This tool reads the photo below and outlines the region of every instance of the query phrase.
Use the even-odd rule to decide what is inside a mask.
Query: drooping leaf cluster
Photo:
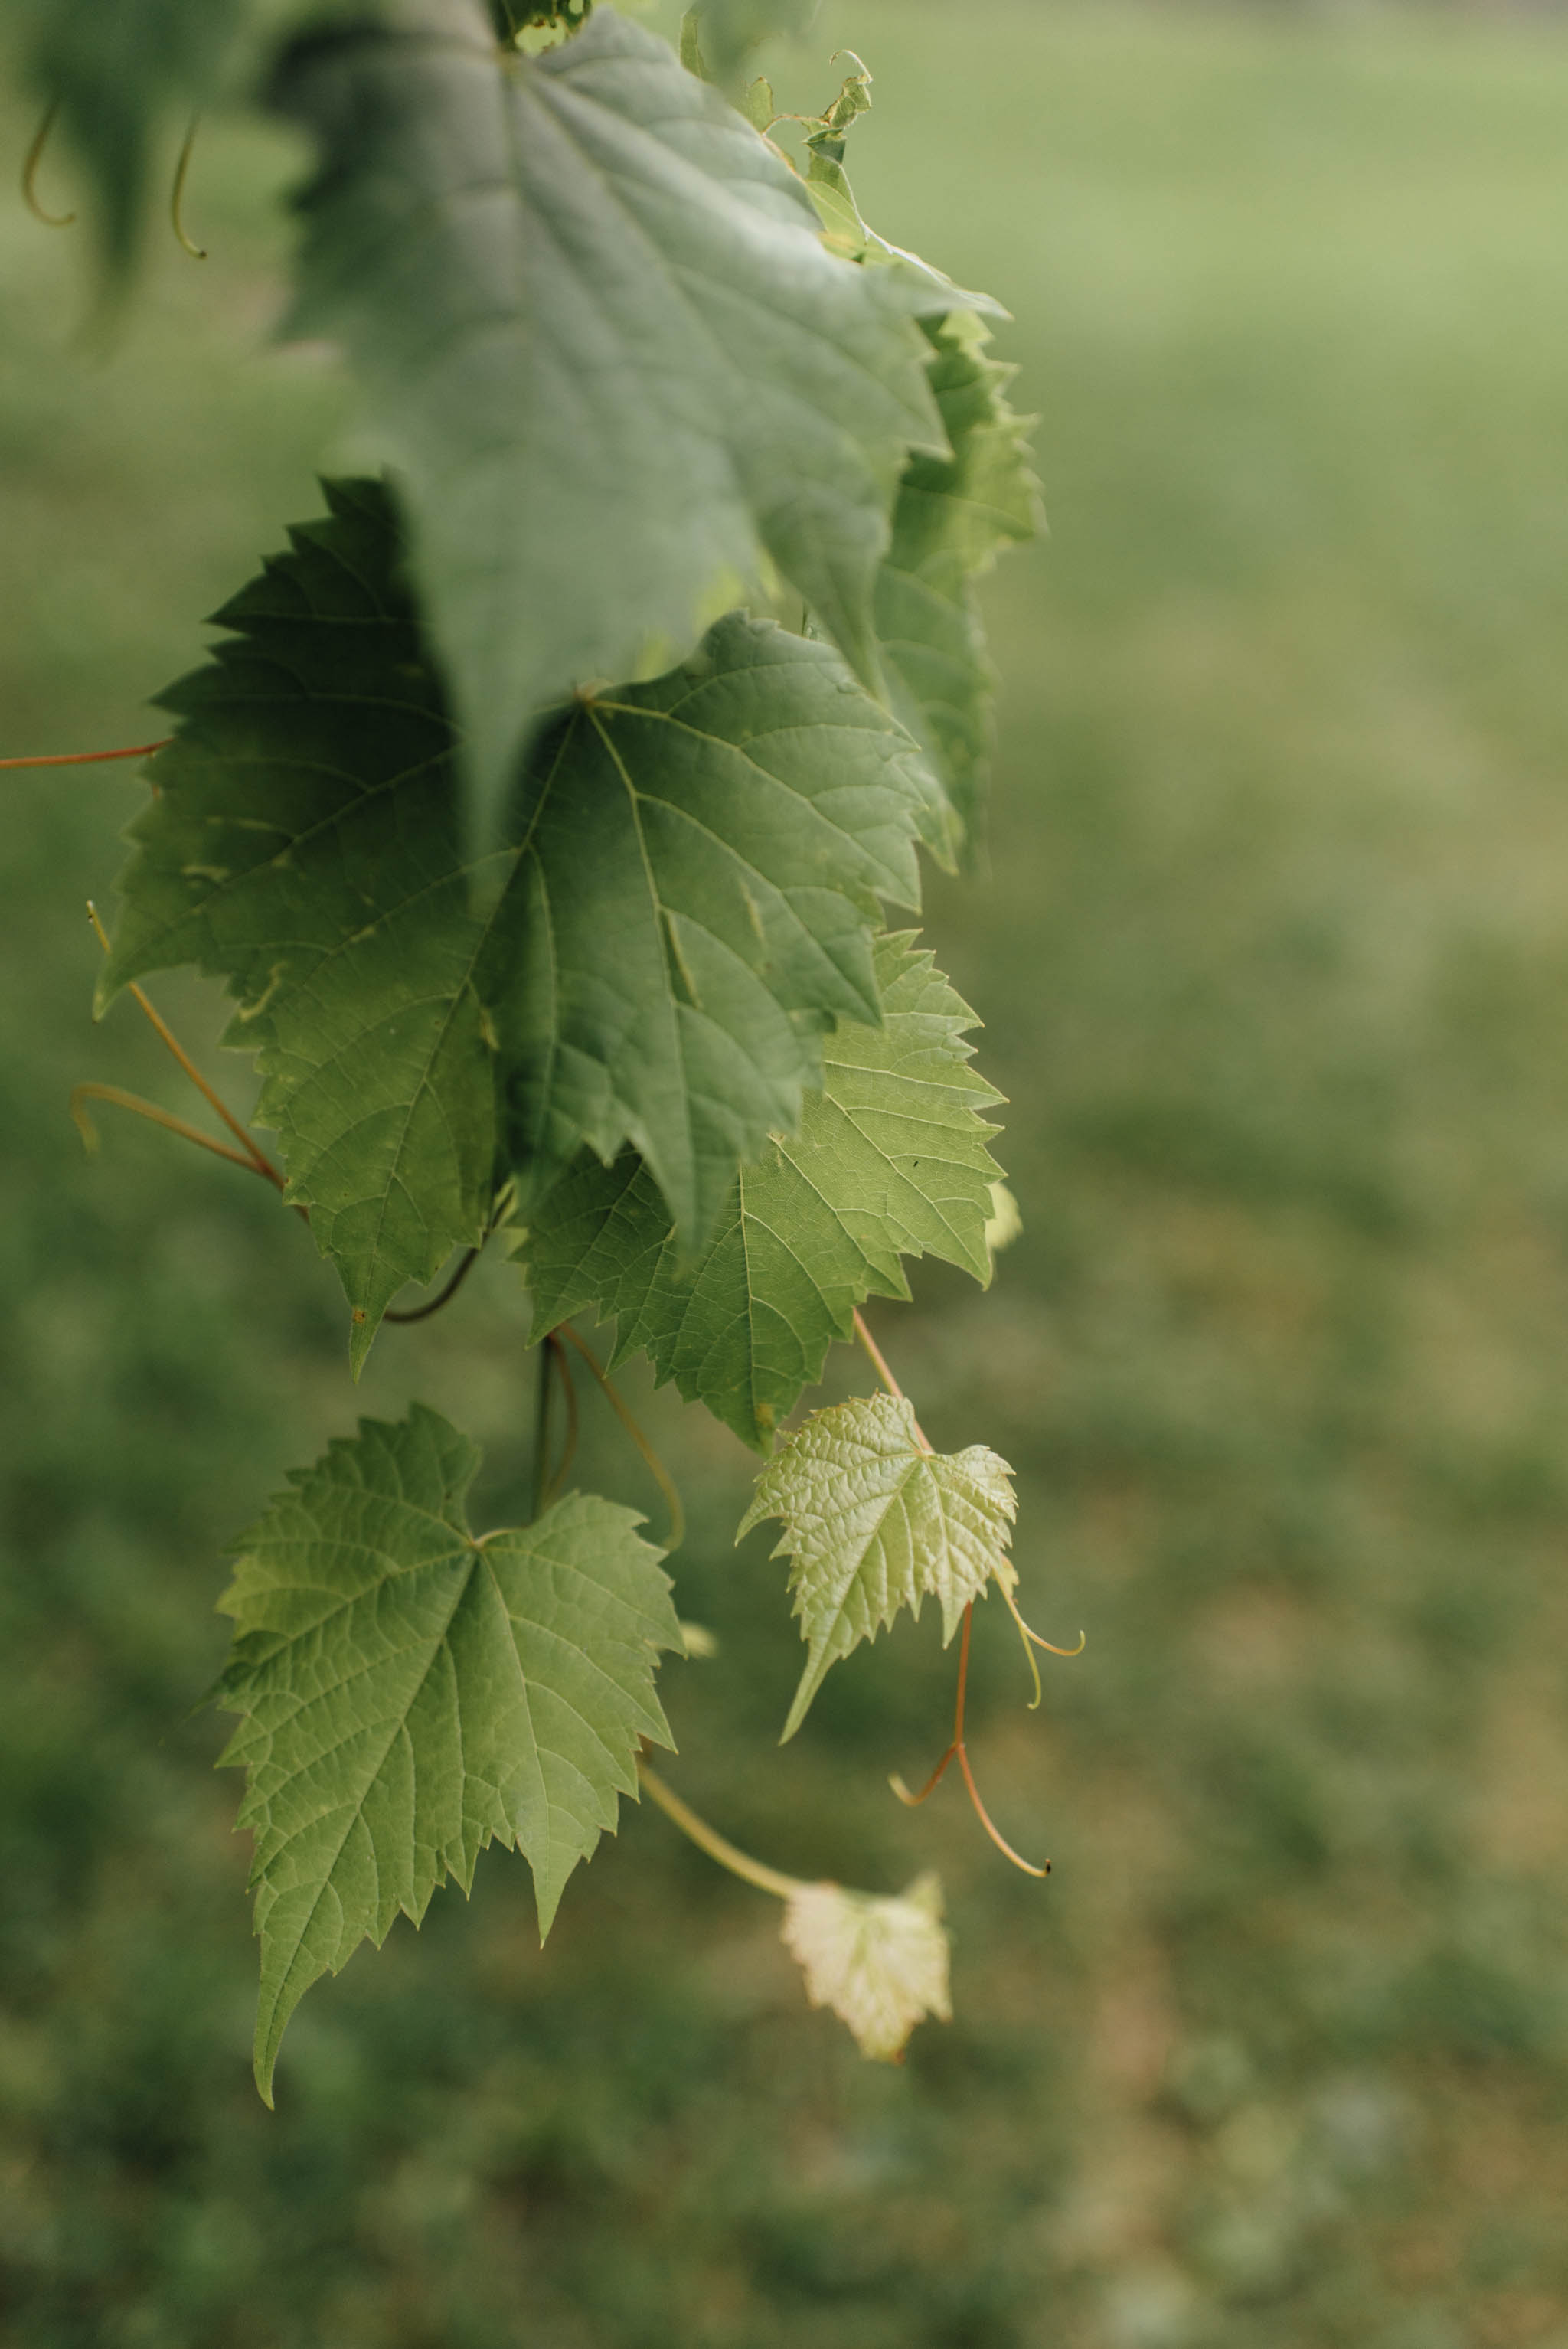
[[[240,1005],[229,1040],[255,1051],[267,1081],[257,1116],[278,1133],[291,1187],[350,1296],[357,1361],[397,1288],[431,1277],[451,1247],[480,1238],[502,1182],[539,1199],[585,1145],[604,1161],[634,1148],[687,1247],[707,1237],[744,1163],[798,1124],[833,1020],[881,1023],[872,942],[879,901],[917,902],[916,835],[940,836],[940,796],[909,740],[824,647],[735,614],[714,626],[698,655],[662,678],[570,702],[543,729],[507,801],[500,847],[479,861],[468,854],[453,771],[455,734],[407,595],[391,502],[375,484],[338,485],[330,521],[294,532],[293,546],[218,616],[233,635],[163,698],[181,723],[158,759],[100,999],[147,971],[189,961],[223,978]]]
[[[974,585],[1001,549],[1036,528],[1037,492],[985,323],[997,310],[868,228],[845,173],[845,138],[870,104],[859,63],[792,162],[760,81],[736,111],[722,92],[767,33],[804,28],[813,0],[696,0],[676,53],[599,0],[296,0],[264,100],[311,142],[292,326],[343,350],[385,478],[326,483],[327,509],[221,609],[210,657],[160,697],[175,732],[153,761],[99,1001],[151,971],[193,963],[232,998],[228,1043],[254,1056],[287,1189],[346,1288],[356,1372],[393,1299],[507,1223],[539,1338],[586,1312],[617,1324],[613,1368],[635,1351],[768,1458],[742,1529],[776,1517],[808,1661],[784,1733],[793,1736],[831,1662],[934,1595],[946,1639],[992,1581],[1012,1592],[1010,1471],[985,1447],[933,1454],[907,1402],[888,1394],[820,1413],[771,1449],[866,1299],[907,1297],[906,1259],[933,1255],[985,1282],[1009,1228],[970,1011],[894,913],[919,910],[919,848],[951,866],[977,827],[992,694]],[[569,1494],[521,1529],[473,1537],[462,1508],[478,1454],[445,1420],[419,1408],[331,1445],[239,1544],[222,1702],[242,1717],[224,1759],[245,1766],[263,1983],[254,2059],[264,2095],[287,2018],[307,1987],[500,1841],[524,1852],[547,1930],[566,1880],[636,1790],[639,1741],[669,1742],[653,1685],[658,1651],[682,1644],[658,1557],[613,1502]],[[109,259],[124,270],[160,129],[201,103],[263,19],[239,0],[8,0],[26,68],[98,179]],[[926,1878],[895,1899],[776,1879],[810,1992],[884,2059],[949,1998],[939,1896]]]

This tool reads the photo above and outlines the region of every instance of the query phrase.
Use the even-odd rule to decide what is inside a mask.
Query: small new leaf
[[[521,1249],[540,1330],[590,1309],[618,1322],[615,1364],[645,1348],[661,1381],[673,1378],[686,1399],[699,1398],[745,1441],[762,1450],[806,1387],[816,1382],[831,1342],[850,1337],[854,1307],[871,1296],[907,1297],[903,1257],[933,1254],[986,1282],[991,1269],[987,1233],[999,1176],[986,1145],[995,1130],[984,1114],[999,1098],[974,1071],[965,1033],[975,1017],[907,932],[878,940],[875,968],[883,1017],[880,1029],[846,1021],[823,1044],[823,1092],[808,1099],[798,1134],[774,1143],[756,1164],[741,1168],[711,1239],[695,1258],[679,1245],[655,1183],[633,1154],[611,1167],[582,1159],[532,1215]]]
[[[872,607],[894,495],[910,448],[944,448],[914,317],[937,306],[932,288],[890,272],[849,268],[822,247],[810,198],[784,161],[662,41],[601,5],[582,32],[537,58],[499,53],[479,0],[399,0],[394,21],[315,36],[292,51],[276,85],[278,109],[315,135],[322,169],[303,203],[308,224],[294,330],[343,340],[366,391],[369,421],[407,491],[418,588],[464,723],[479,839],[494,843],[520,747],[542,706],[601,678],[643,675],[687,650],[710,616],[770,557],[868,685],[880,687]]]
[[[898,1897],[873,1897],[828,1883],[802,1885],[788,1898],[782,1931],[785,1943],[802,1969],[810,2003],[829,2007],[847,2023],[865,2057],[898,2064],[914,2026],[929,2014],[950,2021],[949,1940],[942,1925],[942,1893],[938,1877],[927,1872]]]
[[[547,1188],[585,1143],[608,1162],[629,1143],[647,1164],[687,1247],[706,1237],[746,1161],[799,1122],[804,1092],[820,1081],[823,1031],[836,1020],[880,1018],[872,948],[879,899],[916,900],[915,832],[940,836],[941,794],[911,741],[853,681],[831,649],[735,614],[715,626],[698,654],[667,677],[573,704],[546,726],[507,812],[503,846],[480,867],[468,858],[454,781],[455,734],[403,580],[397,517],[376,483],[328,484],[331,519],[294,532],[292,548],[218,615],[232,636],[162,698],[181,725],[150,771],[157,794],[140,820],[99,1006],[143,972],[191,961],[224,978],[240,1007],[226,1040],[257,1054],[265,1079],[256,1117],[276,1131],[291,1189],[348,1292],[357,1369],[386,1307],[406,1280],[429,1281],[451,1249],[480,1238],[500,1181],[513,1174],[525,1202]]]
[[[969,1606],[995,1578],[1008,1592],[1016,1587],[1016,1571],[1007,1554],[1016,1508],[1009,1465],[985,1446],[945,1456],[924,1450],[909,1401],[880,1394],[820,1412],[809,1419],[763,1469],[737,1541],[765,1519],[778,1518],[785,1529],[772,1555],[791,1557],[789,1585],[809,1655],[780,1742],[795,1734],[830,1667],[907,1607],[917,1618],[924,1596],[936,1596],[942,1609],[945,1646]]]
[[[240,1542],[233,1580],[221,1605],[236,1627],[219,1702],[244,1717],[222,1759],[248,1772],[239,1823],[256,1837],[252,1874],[263,1969],[253,2061],[265,2100],[284,2025],[304,1992],[367,1939],[379,1947],[398,1912],[420,1922],[434,1890],[449,1875],[469,1890],[478,1855],[492,1839],[522,1851],[532,1869],[542,1938],[570,1873],[617,1824],[617,1796],[636,1795],[637,1741],[673,1742],[653,1689],[657,1651],[683,1647],[658,1552],[638,1537],[635,1514],[594,1496],[568,1495],[527,1528],[472,1538],[463,1500],[480,1460],[476,1447],[438,1414],[418,1406],[398,1424],[367,1422],[303,1472]]]

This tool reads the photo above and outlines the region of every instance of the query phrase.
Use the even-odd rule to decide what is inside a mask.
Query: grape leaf
[[[907,1297],[902,1256],[933,1254],[989,1281],[987,1228],[999,1176],[985,1144],[996,1129],[984,1117],[998,1097],[973,1070],[964,1033],[975,1018],[908,932],[878,940],[875,968],[884,1021],[880,1030],[847,1021],[823,1045],[823,1092],[808,1099],[798,1135],[773,1143],[757,1164],[742,1167],[714,1235],[695,1262],[681,1247],[651,1175],[633,1154],[608,1167],[583,1159],[538,1206],[521,1247],[541,1330],[591,1308],[619,1321],[613,1366],[645,1348],[661,1381],[673,1378],[686,1399],[699,1398],[745,1441],[761,1449],[803,1391],[818,1380],[830,1344],[851,1335],[853,1307],[870,1296]]]
[[[13,0],[12,13],[20,22],[25,72],[44,98],[58,106],[60,126],[88,168],[101,205],[97,223],[111,274],[122,274],[132,261],[144,203],[151,145],[168,114],[179,108],[188,116],[210,97],[232,39],[252,11],[247,0]]]
[[[993,678],[973,585],[1004,546],[1030,539],[1040,527],[1038,486],[1027,459],[1027,422],[1010,409],[1005,388],[1016,370],[986,356],[987,330],[973,313],[958,311],[925,327],[936,355],[932,378],[953,450],[949,458],[913,457],[906,471],[894,511],[892,543],[876,584],[876,624],[893,685],[893,708],[926,750],[966,828],[973,832],[979,811],[991,740]]]
[[[363,26],[295,45],[276,82],[277,107],[315,136],[322,169],[303,202],[308,225],[294,330],[343,339],[364,384],[371,424],[407,492],[419,587],[468,736],[480,838],[493,840],[519,747],[541,705],[600,678],[641,674],[690,645],[718,592],[756,575],[762,549],[806,599],[863,681],[880,684],[872,607],[894,495],[910,447],[944,448],[914,316],[938,298],[911,278],[847,267],[823,249],[804,189],[754,130],[655,36],[601,6],[580,34],[538,57],[500,57],[477,0],[402,0],[393,26]]]
[[[949,1941],[941,1922],[943,1905],[940,1879],[927,1872],[895,1898],[870,1896],[827,1882],[802,1885],[788,1898],[782,1939],[802,1969],[811,2005],[830,2007],[849,2026],[862,2054],[872,2060],[900,2063],[912,2031],[928,2013],[950,2021]]]
[[[657,1651],[683,1645],[658,1553],[637,1536],[638,1516],[597,1497],[570,1495],[527,1528],[471,1537],[463,1500],[480,1460],[476,1447],[440,1416],[418,1405],[397,1424],[362,1421],[356,1438],[335,1442],[240,1541],[233,1580],[221,1605],[236,1628],[219,1701],[243,1718],[222,1759],[248,1772],[239,1824],[254,1833],[255,1927],[262,1939],[262,1980],[255,2042],[256,2083],[269,2105],[274,2060],[288,2017],[312,1982],[340,1969],[364,1939],[380,1946],[398,1912],[418,1922],[448,1875],[469,1890],[479,1854],[491,1840],[521,1850],[532,1870],[542,1939],[570,1873],[617,1824],[617,1795],[635,1795],[638,1739],[673,1742],[653,1689]]]
[[[478,911],[451,772],[454,734],[400,574],[396,515],[377,484],[329,485],[330,519],[294,532],[292,547],[217,616],[232,635],[162,698],[181,726],[149,770],[157,794],[140,820],[99,1006],[143,972],[191,961],[226,980],[240,1007],[226,1040],[257,1054],[265,1081],[256,1116],[277,1133],[291,1190],[348,1292],[357,1368],[387,1305],[407,1279],[429,1280],[451,1247],[477,1240],[507,1172],[528,1192],[546,1188],[585,1142],[608,1161],[629,1141],[647,1162],[689,1246],[720,1212],[739,1164],[799,1121],[804,1090],[820,1082],[821,1032],[833,1019],[880,1018],[871,948],[878,898],[916,899],[915,829],[939,836],[940,793],[907,738],[858,687],[830,649],[734,614],[716,626],[695,657],[664,678],[572,706],[546,728],[508,814],[507,845],[487,862],[489,914]]]
[[[908,1400],[880,1394],[816,1413],[764,1467],[736,1540],[766,1519],[779,1518],[785,1530],[772,1555],[791,1556],[790,1586],[809,1655],[780,1741],[794,1735],[830,1667],[906,1607],[918,1618],[923,1598],[934,1594],[943,1609],[944,1646],[950,1640],[966,1608],[994,1578],[1010,1592],[1016,1574],[1007,1552],[1016,1507],[1008,1464],[982,1445],[946,1456],[924,1449]]]

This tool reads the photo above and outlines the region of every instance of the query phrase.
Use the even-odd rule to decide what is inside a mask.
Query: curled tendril
[[[1043,1696],[1042,1685],[1034,1651],[1037,1647],[1056,1656],[1071,1660],[1081,1654],[1087,1644],[1087,1634],[1081,1630],[1077,1645],[1070,1649],[1061,1647],[1047,1640],[1033,1630],[1023,1619],[1011,1591],[1004,1585],[999,1585],[1005,1601],[1018,1630],[1033,1683],[1034,1693],[1027,1709],[1032,1711],[1039,1708]]]
[[[60,100],[57,98],[50,102],[44,112],[26,156],[21,181],[22,194],[29,211],[43,224],[55,228],[65,228],[74,223],[77,216],[74,211],[64,215],[54,215],[45,208],[36,193],[36,177],[59,110]]]
[[[192,259],[202,260],[208,257],[206,249],[198,245],[190,236],[184,225],[182,212],[184,193],[192,151],[201,118],[197,115],[192,117],[178,159],[170,201],[170,220],[175,237],[183,251]]]

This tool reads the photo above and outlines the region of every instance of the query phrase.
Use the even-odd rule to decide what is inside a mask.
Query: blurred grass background
[[[0,2336],[42,2349],[1568,2349],[1568,35],[1561,26],[1374,15],[1307,19],[1009,0],[833,0],[779,95],[821,102],[834,42],[853,41],[878,76],[856,178],[883,231],[1003,295],[1038,435],[1054,535],[998,575],[989,601],[1006,682],[989,881],[933,892],[928,936],[987,1020],[983,1065],[1014,1099],[1005,1151],[1027,1226],[988,1298],[938,1275],[876,1324],[939,1444],[991,1441],[1019,1466],[1024,1594],[1042,1629],[1090,1640],[1028,1717],[1016,1649],[980,1625],[975,1757],[1005,1830],[1057,1864],[1048,1889],[1006,1869],[951,1789],[913,1816],[883,1791],[940,1751],[952,1681],[927,1620],[834,1674],[797,1745],[772,1751],[796,1662],[766,1537],[730,1554],[748,1462],[701,1414],[647,1402],[692,1505],[680,1603],[721,1635],[724,1664],[666,1667],[680,1788],[776,1864],[889,1889],[934,1861],[949,1888],[958,2020],[918,2032],[904,2072],[863,2065],[837,2023],[806,2010],[769,1902],[717,1876],[645,1805],[573,1885],[542,1957],[521,1863],[488,1855],[475,1886],[312,1993],[290,2032],[273,2118],[248,2079],[254,1963],[218,1719],[189,1712],[221,1661],[222,1544],[325,1436],[418,1392],[486,1441],[485,1518],[521,1506],[530,1402],[509,1275],[490,1266],[428,1330],[387,1332],[355,1398],[335,1283],[262,1186],[110,1112],[88,1163],[65,1114],[70,1083],[98,1076],[187,1104],[129,1004],[94,1031],[86,895],[107,898],[139,785],[116,769],[4,777],[0,1422]],[[0,754],[142,740],[142,698],[199,656],[199,621],[303,515],[345,403],[320,355],[268,351],[284,241],[271,202],[297,159],[252,132],[211,126],[188,197],[204,268],[161,246],[108,358],[82,347],[82,243],[0,212]],[[594,1420],[583,1474],[657,1510],[635,1467]],[[200,988],[165,981],[157,999],[209,1054],[222,1021]]]

